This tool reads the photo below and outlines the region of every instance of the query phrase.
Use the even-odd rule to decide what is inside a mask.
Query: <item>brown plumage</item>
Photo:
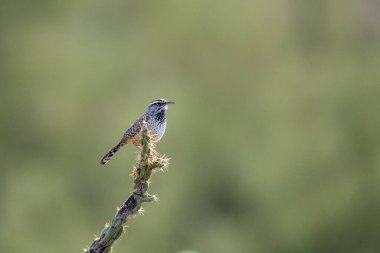
[[[151,102],[148,107],[144,114],[139,117],[128,129],[124,134],[122,138],[117,145],[110,150],[100,161],[101,164],[106,164],[114,155],[118,151],[126,144],[131,143],[138,147],[141,145],[141,133],[145,123],[147,128],[151,133],[153,135],[154,141],[159,141],[162,137],[165,131],[166,127],[166,111],[169,104],[174,104],[174,102],[163,99],[158,99]]]

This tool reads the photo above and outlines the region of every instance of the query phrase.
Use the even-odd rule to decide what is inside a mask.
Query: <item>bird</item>
[[[100,163],[103,165],[107,163],[114,155],[117,152],[126,144],[131,143],[137,147],[141,147],[141,135],[145,123],[147,129],[152,135],[152,140],[155,142],[159,141],[165,133],[166,125],[166,113],[169,104],[174,104],[174,102],[159,98],[160,99],[153,100],[148,106],[146,110],[128,129],[124,134],[118,144],[111,149],[101,160]]]

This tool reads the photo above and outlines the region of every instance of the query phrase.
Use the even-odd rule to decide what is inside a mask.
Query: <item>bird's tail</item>
[[[121,142],[114,147],[101,159],[100,163],[104,165],[105,164],[113,157],[116,152],[120,150],[120,149],[123,145],[123,143]]]

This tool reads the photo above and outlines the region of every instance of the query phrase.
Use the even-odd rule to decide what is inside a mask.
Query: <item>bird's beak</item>
[[[166,104],[175,104],[175,102],[173,101],[166,101]]]

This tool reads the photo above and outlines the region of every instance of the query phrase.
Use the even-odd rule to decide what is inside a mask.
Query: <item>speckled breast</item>
[[[154,139],[155,141],[159,141],[161,139],[165,132],[166,126],[166,121],[161,122],[163,123],[159,123],[156,121],[152,122],[148,122],[148,127],[150,130],[154,135]]]

